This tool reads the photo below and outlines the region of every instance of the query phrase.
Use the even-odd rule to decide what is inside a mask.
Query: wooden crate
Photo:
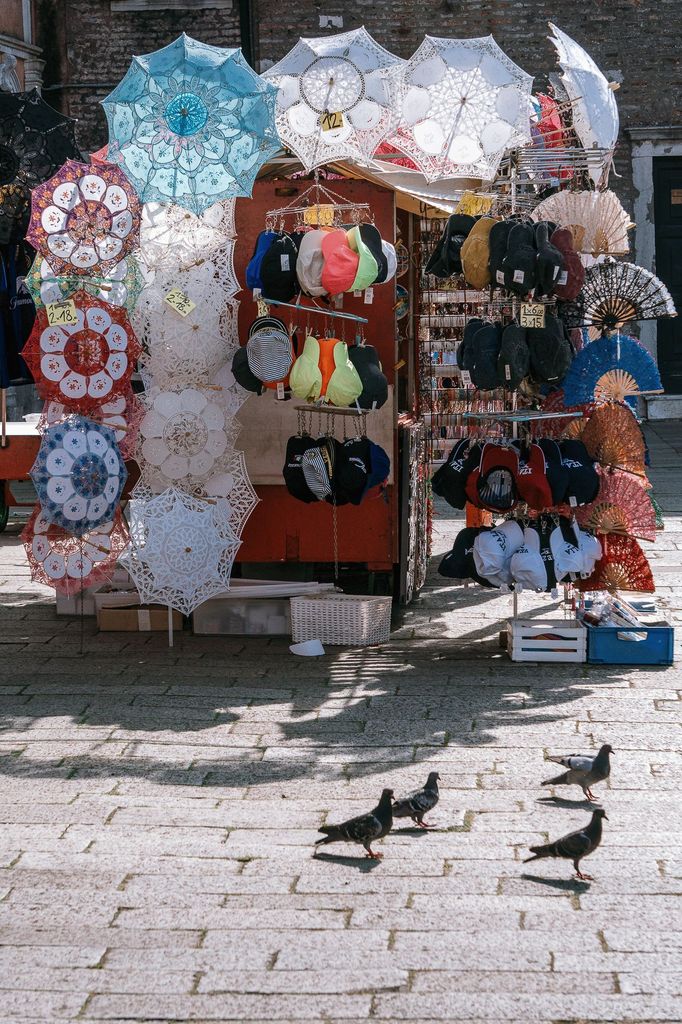
[[[585,662],[587,655],[587,629],[575,619],[520,619],[510,619],[507,623],[507,650],[512,660],[520,662]]]

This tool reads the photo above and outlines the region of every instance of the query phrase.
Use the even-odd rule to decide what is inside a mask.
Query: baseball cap
[[[471,379],[475,387],[481,390],[494,390],[497,386],[497,365],[500,351],[502,330],[500,323],[488,323],[479,328],[473,336],[471,343]]]
[[[261,266],[264,255],[278,236],[276,232],[270,230],[266,230],[259,233],[255,245],[253,254],[246,268],[246,284],[249,289],[260,289],[262,292],[263,286],[261,276]]]
[[[507,585],[512,582],[512,576],[510,570],[510,561],[513,554],[522,546],[524,538],[522,527],[514,520],[509,520],[491,530],[480,534],[475,542],[473,555],[476,568],[479,574],[498,586]]]
[[[461,249],[465,240],[475,223],[475,218],[465,214],[452,214],[448,219],[443,233],[428,261],[425,270],[425,274],[432,274],[439,278],[446,278],[462,272],[461,255]]]
[[[522,381],[528,374],[530,363],[530,354],[527,342],[526,330],[513,321],[506,326],[502,332],[499,356],[497,362],[497,385],[517,389]]]
[[[483,527],[465,527],[460,531],[455,539],[452,550],[443,557],[437,572],[444,577],[462,581],[471,579],[486,588],[493,588],[495,585],[479,575],[476,568],[473,556],[475,542],[477,537],[489,528]]]
[[[321,285],[329,294],[334,295],[351,290],[358,271],[359,261],[359,255],[351,248],[345,231],[340,229],[327,232],[322,240],[322,248],[324,259],[324,263],[321,275]]]
[[[249,364],[247,351],[245,347],[239,347],[234,355],[232,362],[232,374],[239,385],[246,390],[260,396],[264,389],[262,381],[256,377],[250,368]]]
[[[305,483],[318,500],[327,500],[332,497],[333,489],[335,458],[335,445],[334,438],[319,438],[314,446],[308,447],[301,457],[301,462]]]
[[[557,442],[550,438],[540,438],[536,442],[543,452],[545,459],[545,471],[551,491],[553,505],[558,505],[564,503],[568,481],[568,471],[562,460],[561,451]]]
[[[565,331],[562,321],[548,313],[545,313],[545,328],[528,328],[527,333],[530,356],[531,375],[536,382],[545,383],[560,381],[566,373],[573,359],[573,351]]]
[[[535,289],[537,281],[536,269],[537,253],[534,243],[534,234],[533,229],[529,224],[517,223],[512,226],[508,236],[506,254],[502,262],[502,267],[504,275],[504,287],[518,295],[524,296]]]
[[[524,529],[524,543],[511,558],[510,570],[518,590],[528,589],[538,592],[551,592],[556,586],[556,578],[550,540],[552,525],[541,516],[539,522]]]
[[[580,549],[577,525],[571,522],[567,517],[561,516],[557,525],[550,534],[550,545],[554,561],[556,579],[560,582],[576,573],[580,573],[584,564],[584,556]]]
[[[433,493],[442,498],[450,505],[455,508],[464,509],[467,497],[465,488],[468,476],[473,471],[480,459],[482,450],[479,444],[471,445],[468,438],[457,440],[446,461],[434,474],[431,481]]]
[[[472,317],[466,324],[464,330],[462,340],[458,346],[456,355],[457,365],[460,369],[471,372],[474,364],[474,359],[473,340],[478,330],[484,327],[486,322],[482,319],[477,317]]]
[[[381,283],[386,280],[388,269],[388,262],[384,250],[380,233],[374,224],[366,223],[359,224],[359,230],[361,238],[372,254],[377,264],[377,273],[374,283]],[[354,244],[349,240],[352,248]]]
[[[350,290],[363,290],[375,282],[378,272],[378,265],[373,252],[360,231],[360,226],[356,225],[346,233],[350,248],[357,252],[359,257],[358,269]]]
[[[388,384],[386,376],[382,372],[381,365],[376,349],[370,345],[353,345],[348,350],[348,357],[355,368],[362,383],[362,391],[356,402],[363,409],[381,408],[388,399]]]
[[[322,246],[322,242],[326,232],[320,229],[314,229],[304,234],[299,247],[296,265],[296,271],[299,284],[302,290],[310,296],[317,297],[328,294],[322,284],[322,273],[324,265],[324,258]]]
[[[295,498],[306,503],[310,503],[318,500],[317,496],[311,491],[304,476],[302,459],[306,452],[318,445],[317,440],[308,435],[294,435],[288,439],[286,449],[285,460],[282,473],[288,492]]]
[[[337,506],[349,502],[358,506],[361,502],[365,492],[370,473],[370,443],[367,437],[357,437],[337,443],[335,482]]]
[[[539,511],[550,507],[554,504],[552,491],[546,473],[546,465],[544,452],[538,444],[534,442],[528,445],[523,444],[519,445],[519,463],[516,481],[519,499],[527,504],[531,509]]]
[[[294,239],[288,234],[278,235],[269,247],[263,257],[260,269],[263,297],[288,302],[295,296],[298,289],[298,283],[296,269],[298,251]]]
[[[563,464],[568,473],[568,483],[563,500],[573,507],[593,502],[599,493],[600,479],[594,462],[582,441],[568,439],[559,442],[559,446]]]
[[[385,262],[385,271],[383,265],[379,265],[379,271],[375,284],[385,283],[395,277],[397,270],[397,257],[396,250],[393,244],[387,241],[382,239],[381,246]]]
[[[277,328],[267,327],[262,327],[250,336],[246,345],[247,358],[249,367],[254,376],[264,383],[283,381],[289,374],[294,358],[292,345],[288,333]]]
[[[371,489],[375,487],[380,487],[385,484],[390,473],[390,458],[384,449],[374,442],[370,440],[370,470],[369,474],[363,495],[363,499]]]
[[[479,467],[469,474],[465,486],[466,497],[473,505],[495,512],[508,512],[518,503],[518,495],[516,481],[519,465],[518,454],[515,448],[487,442],[483,447]]]
[[[499,221],[497,217],[481,217],[473,226],[461,248],[461,260],[464,276],[469,285],[475,289],[482,290],[490,285],[491,279],[489,264],[490,258],[490,251],[489,238],[493,225]]]

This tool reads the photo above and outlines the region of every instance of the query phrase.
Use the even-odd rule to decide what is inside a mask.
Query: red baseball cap
[[[324,258],[324,263],[321,275],[321,285],[329,294],[334,295],[350,290],[358,272],[359,258],[358,252],[352,251],[345,231],[339,229],[327,233],[322,240],[322,250]]]

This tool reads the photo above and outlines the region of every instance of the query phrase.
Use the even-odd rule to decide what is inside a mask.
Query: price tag
[[[525,280],[525,272],[519,269],[515,269],[513,273],[513,279],[514,283],[524,284]]]
[[[373,288],[369,287],[365,290],[364,297],[364,304],[373,304]]]
[[[465,370],[460,370],[460,375],[463,387],[472,387],[472,382],[470,372]]]
[[[498,284],[503,285],[505,281],[504,272],[498,269],[496,272],[496,280]]]
[[[283,382],[277,382],[276,394],[277,400],[285,400],[285,388]]]
[[[196,308],[196,304],[179,288],[174,288],[169,291],[165,297],[165,302],[172,308],[182,316],[185,317]]]
[[[77,322],[77,316],[75,302],[71,299],[50,303],[45,306],[49,326],[75,325]]]
[[[320,121],[321,127],[323,132],[341,129],[344,125],[344,120],[343,113],[339,111],[335,112],[326,111],[322,116]]]
[[[511,380],[511,368],[510,364],[505,364],[505,378],[507,381]]]
[[[566,269],[559,274],[557,281],[557,285],[562,286],[566,285],[568,280],[568,274]]]
[[[321,205],[316,205],[310,207],[304,211],[303,218],[305,224],[321,226],[333,226],[334,223],[335,209],[332,205],[325,204]]]
[[[473,216],[477,216],[485,214],[489,212],[492,206],[493,199],[490,197],[478,196],[472,192],[465,192],[458,203],[456,209],[457,213]]]
[[[334,296],[334,305],[336,309],[343,309],[343,293],[339,293],[338,295]]]
[[[353,297],[358,298],[362,296],[362,290],[360,289],[355,289],[353,292]]]
[[[290,258],[288,253],[286,254],[281,254],[280,257],[281,270],[285,272],[290,271]]]
[[[541,303],[523,303],[520,308],[519,322],[521,327],[530,328],[543,328],[545,325],[545,306]]]

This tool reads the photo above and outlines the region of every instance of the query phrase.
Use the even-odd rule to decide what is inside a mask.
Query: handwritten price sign
[[[331,112],[327,111],[322,115],[320,123],[323,132],[341,129],[344,125],[343,113],[339,111],[335,112]]]
[[[73,300],[69,299],[64,301],[49,303],[45,307],[49,326],[74,326],[77,322],[76,306]]]
[[[521,327],[530,328],[543,328],[545,325],[545,306],[541,303],[523,303],[520,308],[520,314],[519,321]]]
[[[179,288],[172,288],[165,297],[164,301],[184,318],[196,308],[196,304]]]

